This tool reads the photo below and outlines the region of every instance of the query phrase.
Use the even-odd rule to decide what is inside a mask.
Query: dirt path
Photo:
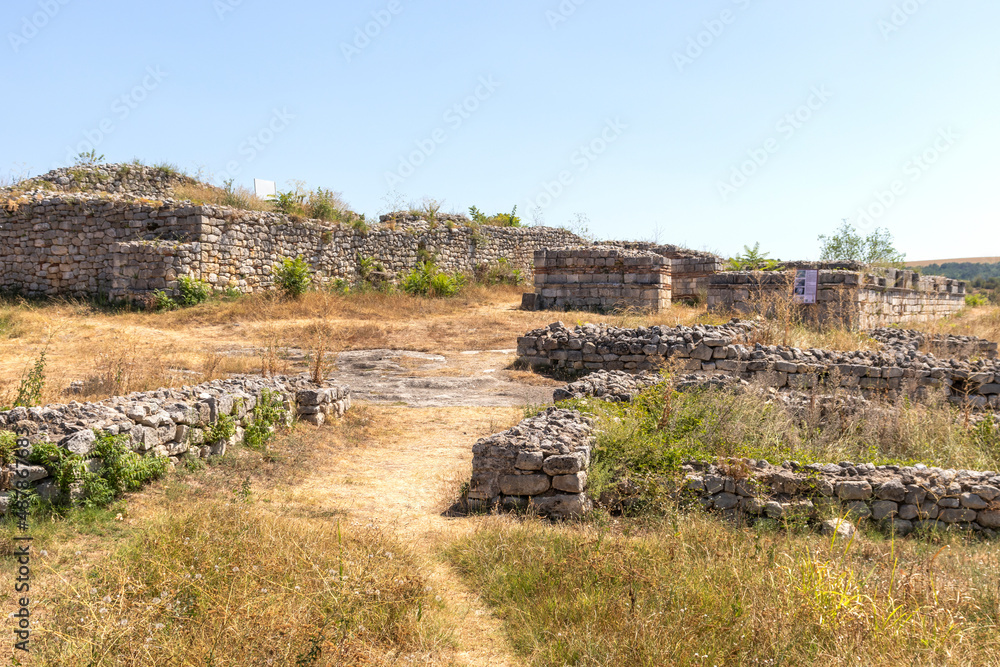
[[[477,528],[479,519],[442,517],[442,513],[471,469],[471,445],[479,437],[506,428],[521,418],[521,408],[501,407],[404,408],[359,403],[353,410],[364,441],[351,444],[350,426],[328,428],[330,453],[316,458],[321,462],[303,481],[290,489],[287,501],[317,511],[334,511],[345,514],[345,521],[362,525],[373,523],[412,548],[422,562],[421,571],[445,606],[438,618],[456,646],[454,654],[446,650],[446,664],[503,666],[524,664],[514,654],[498,620],[491,615],[477,595],[466,586],[457,572],[439,555],[443,546]]]
[[[440,618],[456,646],[456,653],[450,656],[457,664],[499,666],[524,664],[514,656],[499,621],[492,616],[477,595],[466,586],[457,572],[439,554],[444,545],[476,529],[477,519],[444,517],[442,513],[471,469],[471,445],[478,437],[507,427],[521,418],[520,408],[501,407],[404,408],[361,404],[355,407],[365,416],[367,441],[353,447],[332,431],[330,455],[319,457],[322,462],[305,480],[290,489],[288,501],[317,511],[330,510],[346,513],[345,520],[364,525],[372,522],[414,549],[422,563],[422,572],[445,606]]]

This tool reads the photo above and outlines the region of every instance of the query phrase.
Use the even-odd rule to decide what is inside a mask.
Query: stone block
[[[504,475],[500,477],[499,482],[500,491],[505,495],[530,496],[541,494],[549,490],[551,484],[549,475],[544,474],[529,474],[525,475]]]

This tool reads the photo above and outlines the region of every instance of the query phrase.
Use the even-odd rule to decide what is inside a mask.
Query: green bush
[[[53,504],[58,506],[81,505],[85,507],[105,507],[125,492],[138,490],[147,482],[162,476],[168,467],[168,459],[164,457],[143,457],[130,449],[128,435],[115,436],[96,432],[97,438],[94,448],[88,458],[98,458],[103,462],[98,472],[92,472],[83,457],[50,442],[39,443],[33,446],[30,461],[47,469],[60,489],[60,498]],[[75,484],[80,484],[81,492],[78,498],[71,500],[70,491]]]
[[[312,270],[308,263],[300,256],[293,259],[287,258],[283,260],[281,264],[275,266],[273,272],[275,279],[275,283],[288,297],[297,298],[307,291],[312,281]]]
[[[477,207],[473,206],[469,208],[470,216],[474,223],[480,225],[508,227],[523,227],[521,218],[516,215],[517,206],[516,205],[510,213],[498,213],[492,216],[484,215]]]
[[[228,441],[236,432],[236,423],[232,416],[229,415],[219,414],[216,423],[205,434],[205,441],[209,443],[216,443]]]
[[[971,307],[977,307],[989,305],[989,299],[985,294],[979,293],[974,293],[965,295],[965,305]]]
[[[295,214],[301,214],[303,211],[303,203],[305,199],[305,195],[297,191],[291,191],[281,192],[279,191],[269,199],[277,211],[288,215]]]
[[[521,270],[512,266],[507,258],[499,258],[495,264],[482,264],[476,267],[476,278],[477,282],[487,285],[505,284],[510,285],[521,285],[524,281],[524,276]]]
[[[728,260],[726,269],[734,271],[773,271],[780,270],[780,264],[779,260],[769,258],[767,252],[760,252],[760,245],[758,241],[753,248],[745,245],[743,254],[738,254]]]
[[[277,392],[265,389],[253,411],[253,418],[244,435],[244,443],[248,448],[265,451],[268,443],[274,436],[275,428],[280,425],[288,424],[288,412],[284,409],[282,396]]]
[[[187,276],[183,276],[178,279],[178,287],[179,295],[176,301],[182,306],[193,306],[205,302],[209,297],[211,293],[211,286],[206,282]]]
[[[179,304],[166,292],[162,290],[158,290],[153,294],[152,303],[152,308],[156,311],[168,311],[177,309]]]
[[[403,277],[401,287],[407,294],[422,296],[445,297],[453,296],[459,292],[465,283],[464,277],[459,274],[450,275],[441,271],[433,262],[424,261]]]

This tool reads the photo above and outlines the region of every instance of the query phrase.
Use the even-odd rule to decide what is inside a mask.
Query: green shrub
[[[248,448],[265,451],[268,443],[274,436],[275,428],[288,422],[288,412],[284,408],[284,401],[278,392],[264,389],[253,411],[253,418],[244,435],[244,443]]]
[[[205,302],[209,297],[211,293],[211,286],[206,282],[187,276],[183,276],[178,279],[178,287],[179,295],[177,299],[177,303],[182,306],[193,306]]]
[[[767,252],[760,252],[760,245],[758,241],[753,248],[745,245],[743,254],[738,254],[728,260],[726,270],[739,271],[775,271],[780,270],[780,264],[779,260],[769,258]]]
[[[63,506],[75,504],[87,507],[104,507],[124,493],[137,490],[149,481],[161,477],[167,470],[169,460],[165,457],[144,457],[131,450],[128,435],[112,435],[95,431],[97,438],[92,451],[87,457],[100,459],[102,464],[98,472],[92,472],[83,457],[50,442],[37,443],[32,449],[30,461],[47,469],[60,489],[61,497],[53,504]],[[81,486],[80,496],[71,502],[70,491],[75,483]]]
[[[985,294],[979,293],[974,293],[965,295],[965,305],[971,307],[977,307],[989,305],[989,299]]]
[[[156,311],[168,311],[177,309],[179,304],[166,292],[162,290],[158,290],[153,294],[152,301],[152,308]]]
[[[216,443],[228,441],[236,432],[236,423],[232,416],[220,414],[215,423],[205,434],[205,440],[209,443]]]
[[[275,266],[273,271],[275,278],[275,283],[288,297],[297,298],[307,291],[312,281],[312,270],[308,263],[300,256],[293,259],[287,258],[283,260],[281,264]]]
[[[498,213],[492,216],[488,216],[482,213],[477,207],[473,206],[469,208],[469,214],[475,224],[491,226],[512,227],[523,227],[521,218],[516,215],[517,206],[515,205],[510,214]]]
[[[458,293],[465,283],[464,277],[459,274],[450,275],[443,272],[432,262],[424,261],[403,277],[401,286],[404,291],[412,295],[440,297],[452,296]]]
[[[10,465],[16,462],[17,436],[14,432],[0,430],[0,466],[5,467]]]
[[[270,201],[277,211],[289,215],[303,213],[303,204],[305,195],[297,191],[292,191],[280,192],[280,191],[271,197]]]

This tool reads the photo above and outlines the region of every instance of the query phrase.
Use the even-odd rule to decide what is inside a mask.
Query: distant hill
[[[925,275],[940,275],[955,279],[967,281],[971,289],[988,289],[995,290],[1000,284],[1000,258],[972,258],[961,260],[945,260],[937,262],[907,264],[910,266],[918,264],[920,271]],[[992,259],[996,261],[990,263],[981,260]]]
[[[996,257],[984,257],[966,258],[944,259],[932,260],[914,261],[906,262],[905,265],[910,268],[921,267],[925,267],[929,265],[960,264],[991,264],[1000,263],[1000,256]]]

